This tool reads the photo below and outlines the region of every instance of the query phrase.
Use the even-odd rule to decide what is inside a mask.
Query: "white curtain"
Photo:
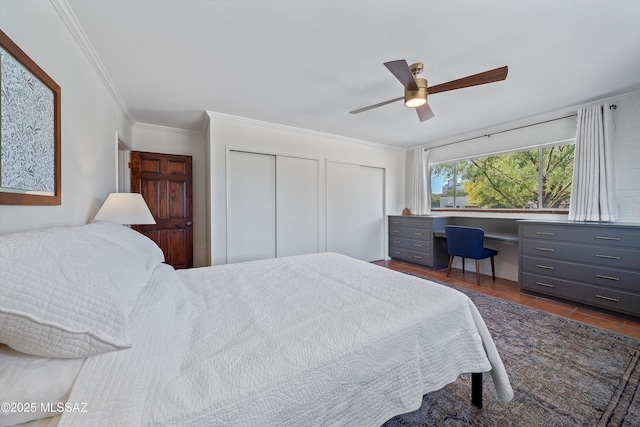
[[[429,151],[422,148],[416,148],[413,153],[413,172],[414,177],[413,182],[413,189],[411,197],[410,210],[413,215],[424,215],[430,213],[430,197],[427,184],[428,170],[428,161]]]
[[[568,219],[574,221],[597,221],[612,222],[617,219],[617,211],[615,203],[615,195],[613,161],[613,149],[611,136],[612,124],[611,112],[609,103],[583,108],[578,111],[575,156],[570,206]]]

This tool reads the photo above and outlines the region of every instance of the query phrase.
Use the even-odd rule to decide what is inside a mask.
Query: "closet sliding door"
[[[384,198],[384,169],[372,167],[360,166],[360,183],[359,196],[360,216],[358,221],[359,227],[360,259],[367,261],[375,261],[385,259],[385,221]]]
[[[385,212],[384,207],[384,169],[336,162],[327,162],[327,251],[336,252],[366,261],[372,261],[384,259]]]
[[[359,201],[360,187],[360,166],[333,162],[327,162],[327,251],[335,252],[355,258],[360,258],[360,245],[359,241],[360,233],[359,221],[360,217]]]
[[[229,150],[227,172],[227,262],[230,263],[318,252],[318,160],[310,159]]]
[[[276,252],[277,257],[314,253],[318,252],[318,160],[280,156],[276,157],[276,222]]]
[[[274,258],[276,253],[276,156],[237,151],[230,151],[227,164],[228,178],[227,188],[228,192],[227,205],[227,263],[233,263],[261,259]]]

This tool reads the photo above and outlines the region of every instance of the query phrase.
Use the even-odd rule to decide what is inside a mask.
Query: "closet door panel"
[[[356,258],[360,258],[360,233],[358,225],[360,221],[359,197],[360,191],[360,166],[333,162],[327,162],[327,251],[339,253]]]
[[[227,262],[231,263],[261,259],[274,258],[276,245],[276,156],[236,151],[230,151],[228,169],[228,194],[227,231],[228,241]]]
[[[277,257],[314,253],[318,252],[318,160],[278,156],[276,160],[276,210],[277,224],[276,239]]]
[[[336,252],[362,260],[371,261],[384,259],[385,244],[384,177],[384,169],[332,162],[327,162],[327,251]]]
[[[368,261],[384,260],[385,244],[384,240],[385,232],[384,197],[384,169],[372,167],[368,167],[360,166],[360,196],[359,200],[360,212],[358,224],[360,238],[359,259]]]

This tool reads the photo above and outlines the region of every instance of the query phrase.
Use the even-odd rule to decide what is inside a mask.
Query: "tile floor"
[[[511,301],[588,324],[640,339],[640,321],[633,321],[607,314],[550,300],[540,297],[520,293],[519,288],[516,282],[498,278],[493,282],[490,276],[481,275],[480,287],[476,285],[476,273],[467,271],[463,274],[460,269],[452,269],[450,276],[446,278],[446,270],[434,270],[415,264],[394,260],[373,262],[376,264],[393,270],[402,271],[407,270],[455,285]]]

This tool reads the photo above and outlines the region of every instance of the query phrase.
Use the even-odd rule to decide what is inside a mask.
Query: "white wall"
[[[320,159],[320,206],[319,231],[320,251],[326,250],[326,161],[337,161],[361,165],[386,168],[386,186],[385,193],[387,214],[395,213],[402,210],[404,202],[405,168],[405,154],[404,150],[311,131],[266,123],[209,112],[208,145],[210,164],[209,184],[211,188],[211,198],[208,205],[211,213],[211,264],[222,264],[226,262],[226,200],[225,159],[226,149],[233,149],[263,153]]]
[[[160,153],[192,156],[193,211],[193,229],[194,263],[195,267],[207,265],[207,241],[206,192],[205,171],[206,167],[205,144],[204,135],[200,132],[136,123],[133,128],[133,142],[132,147],[134,151],[142,151]]]
[[[97,74],[51,2],[43,1],[0,0],[0,28],[61,87],[62,175],[62,204],[58,206],[0,206],[0,234],[52,226],[79,225],[91,220],[109,193],[116,190],[117,132],[121,140],[131,142],[131,126]]]
[[[616,194],[619,210],[619,222],[640,223],[640,91],[611,101],[618,107],[613,112],[613,125],[614,153],[616,189]]]

